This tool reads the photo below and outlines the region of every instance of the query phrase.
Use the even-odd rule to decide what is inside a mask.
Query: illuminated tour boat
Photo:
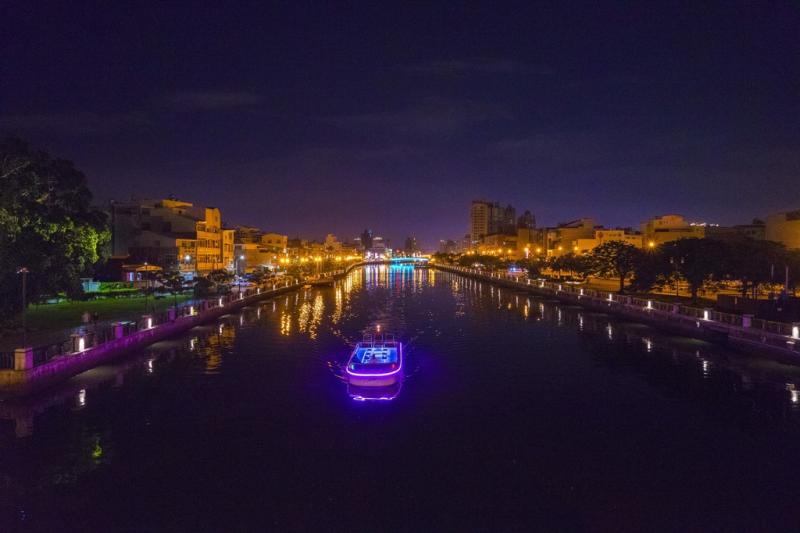
[[[363,387],[385,387],[402,381],[403,360],[402,343],[396,341],[393,335],[389,334],[369,335],[364,336],[364,340],[356,345],[347,363],[346,370],[348,381],[351,385]]]

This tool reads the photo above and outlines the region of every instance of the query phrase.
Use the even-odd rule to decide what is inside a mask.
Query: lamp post
[[[678,275],[679,269],[678,262],[675,257],[670,257],[670,262],[673,266],[674,271],[676,294],[676,299],[679,295],[679,273]],[[684,264],[684,257],[680,257],[680,264]]]
[[[238,284],[238,288],[240,296],[241,296],[241,282],[242,276],[244,273],[245,268],[242,268],[241,263],[245,260],[245,256],[240,254],[239,259],[239,265],[237,269],[237,272],[239,276]]]
[[[148,263],[146,260],[144,263],[145,270],[144,268],[145,286],[145,313],[149,312],[148,311],[149,284],[148,269]]]
[[[190,266],[192,261],[192,257],[189,253],[184,256],[184,260],[187,266],[187,270]],[[190,270],[190,271],[192,274],[192,278],[194,278],[194,272]]]
[[[26,267],[21,267],[17,269],[17,274],[21,274],[22,278],[22,318],[23,340],[23,347],[27,347],[27,327],[26,322],[27,300],[26,290],[27,280],[27,274],[29,273],[29,269]]]

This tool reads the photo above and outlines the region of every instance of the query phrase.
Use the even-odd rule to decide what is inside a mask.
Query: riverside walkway
[[[665,329],[687,336],[726,344],[732,347],[760,355],[766,355],[785,362],[800,364],[800,323],[785,323],[768,321],[755,318],[751,315],[739,315],[719,312],[712,309],[691,307],[675,303],[668,303],[579,287],[571,284],[539,280],[523,280],[470,268],[434,263],[434,267],[441,270],[488,282],[500,286],[581,306],[602,312],[620,315],[658,328]]]
[[[193,301],[184,305],[170,308],[164,313],[143,315],[139,320],[116,322],[108,327],[86,330],[74,333],[66,341],[35,347],[22,347],[10,352],[0,353],[0,399],[31,394],[120,356],[218,318],[249,305],[302,287],[305,283],[284,281],[212,298]],[[344,276],[344,270],[324,274],[328,280]]]

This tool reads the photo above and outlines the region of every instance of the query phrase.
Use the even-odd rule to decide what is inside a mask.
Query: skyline
[[[800,18],[797,8],[723,3],[688,9],[653,7],[556,7],[551,9],[434,6],[412,10],[396,8],[324,9],[299,6],[265,9],[199,7],[192,21],[179,6],[160,6],[144,11],[115,5],[101,13],[17,2],[6,7],[15,24],[0,38],[9,81],[0,87],[0,136],[15,134],[41,149],[71,160],[85,173],[97,200],[174,196],[232,214],[226,221],[316,239],[330,232],[349,239],[369,227],[397,244],[412,234],[426,247],[467,234],[467,207],[474,198],[485,197],[532,211],[541,227],[587,215],[607,226],[635,226],[654,215],[676,212],[692,220],[733,225],[799,206],[800,198],[794,186],[800,167],[796,121],[800,107],[792,90],[800,80],[795,29]]]

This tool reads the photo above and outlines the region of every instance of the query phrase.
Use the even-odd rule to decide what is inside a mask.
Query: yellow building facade
[[[765,239],[777,242],[784,244],[789,249],[800,249],[800,210],[779,213],[768,216],[766,220]]]

